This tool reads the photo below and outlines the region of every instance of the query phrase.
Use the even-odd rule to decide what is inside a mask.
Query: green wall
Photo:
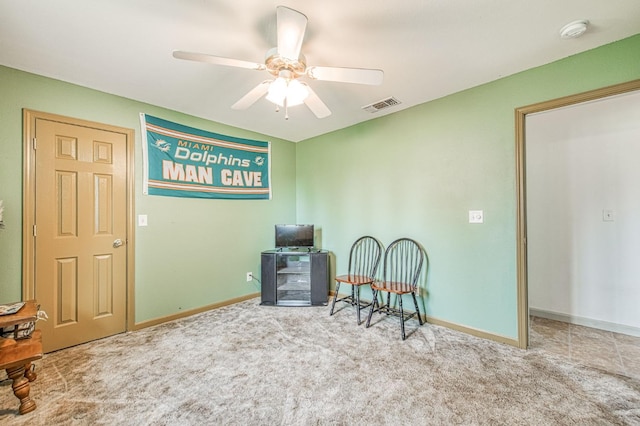
[[[517,339],[515,108],[593,89],[640,78],[640,34],[625,40],[358,125],[305,141],[297,148],[297,222],[313,223],[322,230],[322,246],[335,254],[337,273],[346,270],[350,245],[359,236],[369,234],[381,239],[385,245],[400,237],[412,237],[426,248],[430,262],[428,274],[422,283],[428,293],[424,301],[428,315],[441,320],[509,338]],[[484,210],[484,224],[468,224],[468,210]]]
[[[135,129],[135,213],[148,215],[149,227],[136,227],[135,276],[135,297],[136,323],[227,300],[260,291],[257,282],[246,283],[246,271],[260,275],[260,252],[273,245],[273,223],[295,222],[295,144],[96,91],[0,66],[0,198],[5,201],[5,229],[0,230],[0,304],[21,299],[22,191],[23,155],[22,112],[24,108]],[[272,176],[273,200],[244,201],[187,199],[142,195],[142,168],[139,115],[140,111],[187,125],[233,136],[272,141]]]

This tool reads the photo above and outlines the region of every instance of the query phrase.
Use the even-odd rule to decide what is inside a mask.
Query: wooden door
[[[35,147],[34,279],[34,295],[50,318],[37,324],[42,331],[44,351],[48,352],[123,332],[127,325],[127,234],[128,142],[128,134],[49,119],[36,117],[34,121]]]

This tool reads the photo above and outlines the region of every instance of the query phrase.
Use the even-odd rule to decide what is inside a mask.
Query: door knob
[[[117,248],[123,245],[123,241],[120,239],[116,239],[115,241],[114,239],[113,246],[115,248]]]

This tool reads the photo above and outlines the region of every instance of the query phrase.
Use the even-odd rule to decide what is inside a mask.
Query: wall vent
[[[397,99],[393,97],[389,97],[389,98],[378,101],[368,105],[362,107],[362,109],[371,113],[374,113],[380,110],[400,104],[401,102]]]

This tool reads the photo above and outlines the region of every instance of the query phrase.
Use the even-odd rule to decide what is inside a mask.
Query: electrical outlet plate
[[[483,218],[484,218],[482,210],[470,210],[469,213],[469,223],[483,223]]]
[[[252,273],[253,272],[247,272],[246,275],[246,281],[248,282],[252,281],[253,278]]]

